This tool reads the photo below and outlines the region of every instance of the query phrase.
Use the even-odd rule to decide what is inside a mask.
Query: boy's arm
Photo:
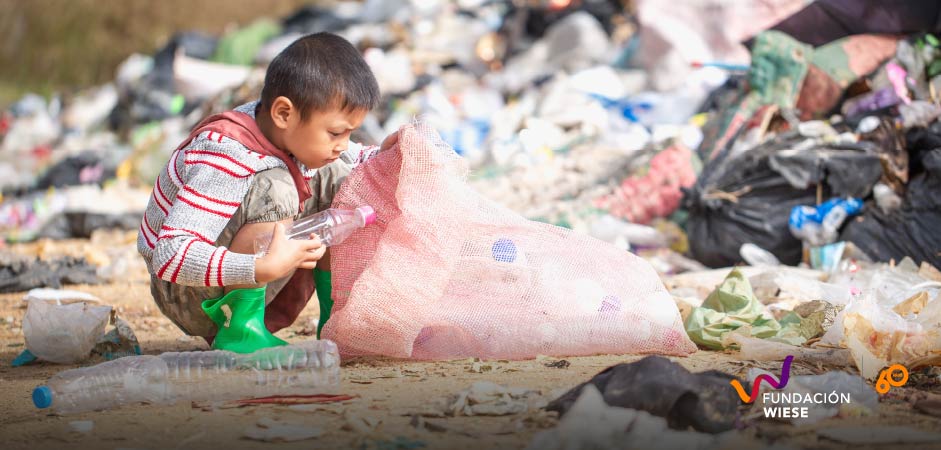
[[[353,167],[354,167],[366,161],[376,155],[379,151],[380,147],[375,145],[369,145],[369,146],[350,141],[347,149],[341,156],[342,159]]]
[[[177,284],[195,286],[216,286],[238,284],[255,284],[255,263],[253,255],[234,253],[223,247],[217,247],[214,243],[238,208],[251,183],[254,170],[226,155],[206,139],[197,139],[185,150],[177,153],[178,165],[173,160],[169,169],[182,168],[171,180],[180,187],[171,205],[164,194],[158,191],[155,196],[169,212],[163,226],[158,232],[154,253],[154,266],[157,277]],[[157,188],[166,191],[166,186],[161,187],[158,181]]]
[[[396,144],[398,139],[398,130],[385,138],[381,145],[372,145],[368,146],[351,141],[349,142],[349,146],[346,152],[344,152],[345,160],[349,161],[353,167],[364,162],[373,157],[380,152]]]

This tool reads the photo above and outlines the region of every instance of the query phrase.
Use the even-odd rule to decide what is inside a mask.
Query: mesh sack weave
[[[568,356],[607,353],[654,353],[684,356],[696,350],[684,331],[678,309],[653,269],[642,259],[601,241],[559,227],[531,221],[475,192],[466,182],[466,164],[429,126],[416,122],[401,128],[398,144],[360,165],[349,175],[334,199],[333,207],[349,209],[368,204],[376,210],[377,221],[331,249],[334,308],[322,336],[337,343],[343,356],[378,355],[419,359],[441,359],[470,356],[485,358],[526,359],[537,355]]]

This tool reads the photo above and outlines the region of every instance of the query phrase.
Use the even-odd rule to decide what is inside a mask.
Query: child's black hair
[[[268,67],[261,95],[261,107],[269,111],[274,101],[279,95],[288,98],[299,109],[301,119],[306,120],[311,113],[336,106],[345,111],[361,109],[372,110],[379,102],[380,93],[377,82],[370,68],[356,48],[344,38],[331,33],[321,32],[299,38],[275,57]]]

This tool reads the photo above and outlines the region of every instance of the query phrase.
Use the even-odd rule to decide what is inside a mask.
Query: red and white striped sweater
[[[161,279],[177,284],[195,286],[220,286],[236,284],[254,284],[254,255],[233,253],[214,243],[240,205],[252,182],[255,173],[277,167],[287,168],[281,159],[256,152],[237,141],[217,132],[207,131],[195,137],[189,145],[172,153],[167,164],[157,179],[139,230],[137,246],[147,265],[150,273]],[[379,147],[365,147],[351,142],[348,149],[335,164],[358,164],[374,154]],[[254,117],[256,102],[252,102],[234,109]],[[316,175],[316,169],[308,169],[296,162],[307,180]]]

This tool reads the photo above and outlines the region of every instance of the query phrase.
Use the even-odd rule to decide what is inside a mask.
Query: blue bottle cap
[[[32,398],[35,406],[40,409],[49,407],[52,403],[53,399],[53,393],[51,389],[47,386],[43,385],[38,387],[33,390],[32,394]]]

